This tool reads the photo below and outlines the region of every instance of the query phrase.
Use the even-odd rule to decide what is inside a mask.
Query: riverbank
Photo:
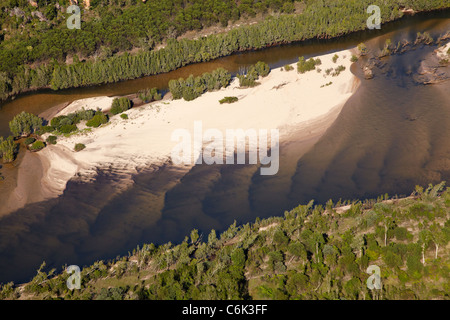
[[[36,88],[48,88],[51,83],[51,88],[55,90],[80,87],[87,87],[99,84],[114,83],[124,80],[135,79],[145,76],[164,73],[194,63],[208,61],[236,53],[267,48],[272,46],[314,39],[327,39],[338,38],[344,35],[364,30],[367,17],[365,10],[361,10],[361,4],[351,4],[344,6],[345,10],[339,10],[337,15],[333,14],[319,4],[313,3],[308,9],[297,15],[283,15],[279,17],[268,19],[256,24],[241,26],[226,33],[213,34],[196,40],[181,39],[177,42],[160,49],[151,51],[143,50],[134,55],[114,55],[106,60],[93,62],[89,60],[81,63],[66,64],[54,69],[48,65],[44,67],[44,73],[50,74],[48,83]],[[392,13],[387,17],[383,19],[383,24],[398,20],[405,15],[394,3],[384,6],[383,11]],[[439,12],[448,10],[448,4],[440,4],[427,9],[419,8],[411,9],[415,12],[427,14],[433,11]],[[18,87],[0,94],[1,99],[27,91],[29,88]],[[28,73],[15,75],[15,77],[29,77]],[[406,9],[414,8],[414,4],[406,5]],[[340,25],[350,17],[352,21]],[[6,79],[11,83],[15,83],[14,79]],[[316,22],[330,20],[325,24]],[[108,75],[99,78],[98,74]],[[32,78],[24,82],[31,82]],[[310,23],[314,24],[305,28]]]
[[[68,137],[59,137],[57,145],[51,145],[38,153],[43,166],[41,185],[47,189],[46,195],[58,196],[64,191],[67,181],[76,176],[80,176],[89,179],[95,174],[97,168],[107,168],[116,167],[131,173],[150,165],[160,165],[169,161],[172,149],[179,142],[170,140],[172,133],[177,129],[186,129],[192,133],[195,121],[202,121],[204,131],[211,127],[225,133],[226,129],[280,129],[280,144],[287,141],[292,132],[308,125],[332,111],[343,105],[356,89],[358,80],[350,71],[352,53],[347,50],[336,53],[339,57],[335,64],[332,60],[334,53],[320,56],[322,64],[315,70],[300,75],[296,70],[287,71],[282,68],[272,70],[268,76],[260,80],[261,84],[253,88],[239,88],[238,80],[234,79],[230,86],[215,92],[209,92],[191,102],[180,100],[163,100],[132,109],[126,112],[129,118],[125,120],[117,116],[111,118],[110,122],[99,128]],[[107,97],[100,97],[95,99],[76,101],[60,111],[57,115],[67,114],[83,107],[95,108],[99,101],[103,101],[102,108],[107,111]],[[338,67],[340,64],[346,68],[338,76],[326,75],[325,70]],[[235,96],[239,98],[238,102],[231,104],[220,104],[219,100],[227,96]],[[83,143],[87,147],[79,152],[73,151],[75,143]],[[296,69],[296,63],[291,65]]]

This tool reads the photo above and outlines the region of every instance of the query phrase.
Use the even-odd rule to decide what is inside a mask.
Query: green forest
[[[375,300],[408,299],[450,299],[450,189],[441,184],[424,188],[418,185],[410,197],[400,199],[384,195],[372,200],[328,202],[325,206],[310,203],[299,206],[279,217],[270,218],[239,226],[235,223],[219,235],[214,229],[205,234],[195,229],[179,244],[168,243],[159,245],[145,244],[135,249],[126,256],[107,261],[98,261],[81,269],[81,288],[72,291],[67,288],[68,273],[51,270],[43,263],[31,281],[19,286],[12,283],[3,284],[0,288],[0,299],[89,299],[108,300],[141,299],[313,299],[328,300],[344,299]],[[378,266],[380,270],[381,288],[368,289],[369,266]]]
[[[405,7],[420,11],[449,8],[450,0],[401,0],[397,1],[371,0],[306,0],[301,2],[289,0],[234,1],[192,0],[187,1],[167,0],[162,1],[150,0],[145,2],[134,0],[101,0],[91,1],[91,8],[87,10],[82,7],[81,29],[68,29],[65,21],[70,16],[62,11],[67,6],[68,0],[37,0],[37,7],[31,6],[27,0],[7,0],[0,3],[0,22],[2,29],[0,36],[0,100],[33,89],[50,87],[55,90],[114,82],[167,72],[191,63],[202,62],[245,50],[260,49],[268,46],[314,38],[330,38],[365,29],[368,16],[366,10],[368,5],[380,5],[383,23],[403,17],[400,8]],[[214,34],[194,40],[177,38],[190,30],[197,31],[212,25],[224,26],[235,21],[243,21],[260,13],[264,18],[256,24],[237,27],[226,33]]]

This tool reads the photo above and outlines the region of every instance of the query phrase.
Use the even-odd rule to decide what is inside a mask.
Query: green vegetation
[[[138,93],[139,98],[145,103],[147,103],[153,101],[157,101],[162,99],[162,97],[161,93],[159,93],[157,88],[152,88],[150,89],[140,90]]]
[[[347,68],[344,67],[346,66],[340,65],[339,66],[335,68],[333,73],[331,74],[333,77],[337,76],[343,71]]]
[[[30,137],[26,138],[23,142],[24,145],[27,146],[35,142],[37,140],[33,137]]]
[[[368,52],[368,50],[365,44],[363,43],[359,43],[361,44],[358,44],[357,48],[359,52],[360,55],[363,56],[367,54]]]
[[[240,87],[253,87],[260,84],[256,81],[260,76],[262,77],[266,77],[270,72],[270,68],[268,64],[264,62],[260,61],[258,61],[255,65],[251,65],[247,70],[240,73],[235,76],[239,79]]]
[[[332,85],[332,84],[331,80],[328,84],[327,82],[326,84],[321,86],[321,88]]]
[[[5,139],[2,137],[0,137],[0,159],[1,157],[4,163],[8,163],[13,162],[18,149],[18,145],[14,142],[14,137],[10,136],[9,137]]]
[[[321,65],[321,61],[319,58],[315,59],[311,58],[309,60],[305,61],[305,59],[302,55],[300,58],[299,56],[299,61],[297,64],[297,71],[302,74],[309,71],[313,70],[317,67],[315,66]]]
[[[383,48],[381,55],[383,58],[383,56],[387,56],[391,54],[392,50],[392,43],[391,39],[387,39]]]
[[[103,124],[107,123],[109,119],[108,118],[104,113],[100,111],[96,111],[94,116],[93,117],[93,118],[86,122],[86,124],[88,127],[92,127],[96,128]]]
[[[116,115],[128,110],[132,107],[131,99],[124,97],[120,98],[117,98],[113,99],[112,105],[110,110],[113,115]]]
[[[99,261],[90,266],[84,267],[81,273],[81,290],[68,291],[66,284],[68,273],[56,274],[55,269],[45,271],[45,262],[30,282],[19,288],[11,282],[0,287],[0,298],[17,299],[21,298],[32,299],[52,298],[73,299],[322,299],[363,299],[367,300],[392,299],[450,299],[450,252],[448,246],[450,239],[450,189],[441,184],[424,189],[418,186],[411,197],[403,199],[388,199],[387,195],[371,200],[334,203],[330,201],[324,206],[314,206],[312,201],[285,213],[284,217],[274,217],[239,226],[235,223],[218,236],[214,229],[205,237],[196,229],[179,244],[166,243],[161,245],[145,244],[126,255],[107,262]],[[366,268],[373,265],[380,266],[382,290],[369,290],[366,285],[369,275]]]
[[[352,55],[350,61],[354,63],[358,61],[359,60],[357,56],[356,55]]]
[[[335,64],[336,63],[339,57],[336,53],[332,58],[332,60]]]
[[[428,32],[423,32],[425,33],[418,32],[416,37],[415,44],[423,43],[424,44],[428,45],[433,43],[434,41],[434,40]]]
[[[81,143],[77,143],[76,145],[75,143],[74,150],[76,152],[78,152],[85,149],[86,147],[85,145]]]
[[[120,115],[121,118],[125,120],[126,120],[128,119],[128,115],[123,113],[123,114]]]
[[[213,91],[228,86],[231,80],[231,74],[226,70],[222,68],[218,68],[210,73],[206,72],[200,76],[195,77],[191,75],[186,79],[181,78],[177,80],[170,80],[168,84],[170,92],[172,93],[173,99],[179,99],[184,98],[187,102],[195,99],[207,91]]]
[[[42,124],[42,119],[32,114],[31,114],[24,111],[14,117],[9,123],[10,130],[14,137],[24,136],[28,136],[41,128]]]
[[[271,45],[315,38],[330,38],[365,29],[368,16],[365,9],[370,5],[378,5],[381,9],[382,23],[395,20],[403,16],[399,6],[411,8],[417,12],[450,7],[450,0],[435,1],[421,0],[383,1],[362,0],[306,1],[301,14],[278,14],[292,12],[294,7],[291,0],[237,1],[217,1],[187,0],[181,6],[176,0],[152,1],[125,0],[115,4],[105,0],[91,1],[91,9],[82,11],[83,23],[82,30],[71,30],[66,27],[67,16],[55,8],[56,1],[65,8],[69,0],[49,0],[45,2],[38,1],[38,8],[34,8],[25,0],[13,0],[0,3],[0,23],[3,28],[0,45],[0,99],[31,89],[46,87],[58,89],[108,83],[171,71],[187,64],[207,61],[237,52],[263,48]],[[256,24],[240,26],[228,32],[211,35],[193,40],[176,38],[189,30],[199,31],[203,28],[219,23],[224,26],[230,22],[267,12],[276,13]],[[44,20],[32,15],[33,11],[40,11],[44,16]],[[74,61],[70,64],[65,63],[67,58]],[[163,48],[155,49],[158,44],[163,44]],[[135,53],[128,54],[135,47]],[[20,10],[13,10],[18,5]]]
[[[293,69],[295,68],[290,65],[285,65],[284,68],[285,71],[290,71],[295,70]]]
[[[221,104],[226,103],[229,103],[227,104],[233,103],[238,101],[238,98],[234,96],[230,97],[224,97],[223,99],[219,100],[220,105]]]
[[[46,147],[46,145],[43,141],[37,140],[39,141],[35,141],[30,147],[29,145],[29,150],[32,151],[39,151]]]
[[[51,135],[47,137],[46,141],[48,144],[55,145],[57,142],[57,136],[56,136]]]
[[[78,130],[77,125],[82,121],[88,121],[92,119],[97,112],[91,109],[87,110],[83,109],[81,110],[64,116],[64,115],[53,118],[50,122],[50,126],[46,126],[42,127],[39,133],[42,134],[47,133],[54,132],[58,134],[68,134],[74,132]]]

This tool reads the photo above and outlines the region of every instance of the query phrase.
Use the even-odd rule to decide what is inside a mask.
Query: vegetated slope
[[[68,0],[37,0],[37,9],[25,0],[10,0],[0,4],[0,22],[4,30],[0,36],[0,99],[32,89],[47,87],[59,89],[107,83],[170,71],[190,63],[206,61],[240,51],[261,48],[271,45],[296,41],[317,37],[322,38],[336,37],[354,31],[366,29],[366,22],[369,16],[366,11],[369,5],[380,5],[383,23],[400,18],[403,14],[400,8],[404,6],[419,11],[450,8],[450,0],[408,0],[396,1],[312,0],[303,2],[301,14],[291,14],[296,6],[290,0],[240,1],[207,1],[193,0],[180,2],[171,0],[142,2],[133,0],[115,2],[104,0],[91,1],[91,9],[82,11],[82,26],[80,30],[67,28],[66,21],[70,14],[63,12],[68,5]],[[199,30],[219,22],[224,26],[230,21],[253,16],[266,11],[287,13],[279,16],[269,15],[260,23],[238,27],[224,34],[211,35],[197,40],[175,39],[189,30]],[[137,48],[135,54],[122,53]],[[161,42],[166,46],[161,49],[155,49]],[[84,57],[87,61],[80,61],[80,57]]]
[[[81,290],[68,291],[66,283],[69,275],[65,273],[54,275],[54,270],[46,273],[44,264],[30,283],[17,287],[9,283],[0,289],[0,297],[4,299],[50,299],[54,298],[73,299],[450,299],[450,187],[443,191],[443,183],[434,187],[430,185],[425,191],[420,187],[408,198],[387,200],[387,194],[375,200],[357,201],[335,204],[328,202],[326,206],[301,205],[280,217],[271,218],[238,227],[235,223],[218,237],[214,230],[204,237],[195,230],[181,244],[147,245],[136,249],[127,256],[109,262],[99,261],[81,271]],[[373,265],[380,266],[382,289],[367,289],[367,267]]]

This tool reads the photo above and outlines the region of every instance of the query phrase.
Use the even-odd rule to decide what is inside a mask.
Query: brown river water
[[[340,111],[330,115],[311,132],[311,128],[300,129],[281,147],[280,170],[276,176],[259,176],[259,167],[252,165],[218,166],[197,165],[187,172],[168,166],[144,170],[132,178],[133,184],[123,188],[120,171],[99,171],[97,179],[92,184],[70,180],[63,195],[58,198],[33,204],[0,218],[0,282],[12,281],[21,282],[29,280],[43,261],[50,267],[59,268],[66,264],[86,265],[101,259],[110,259],[123,254],[144,243],[180,242],[195,227],[206,236],[212,228],[221,232],[236,220],[238,224],[254,221],[256,217],[263,218],[282,214],[287,210],[313,199],[319,204],[331,199],[357,199],[385,194],[409,195],[416,184],[436,183],[450,178],[450,82],[424,86],[414,81],[421,62],[435,50],[436,46],[417,46],[414,50],[382,59],[378,67],[374,69],[375,77],[368,81],[363,79],[359,65],[364,59],[354,65],[352,70],[361,81],[361,85]],[[262,59],[274,67],[294,62],[301,56],[308,57],[354,47],[363,40],[373,50],[381,48],[388,37],[394,42],[405,39],[414,40],[417,32],[429,31],[435,38],[450,30],[450,11],[412,17],[383,26],[381,30],[361,32],[339,39],[324,41],[315,40],[234,55],[205,63],[188,66],[170,73],[103,86],[73,89],[56,92],[47,90],[26,94],[4,104],[0,110],[0,135],[8,135],[7,122],[19,111],[24,110],[38,114],[60,104],[83,98],[102,95],[121,95],[133,93],[140,89],[151,87],[166,88],[169,79],[200,74],[221,66],[233,72]],[[14,180],[14,168],[4,167],[4,175]]]

